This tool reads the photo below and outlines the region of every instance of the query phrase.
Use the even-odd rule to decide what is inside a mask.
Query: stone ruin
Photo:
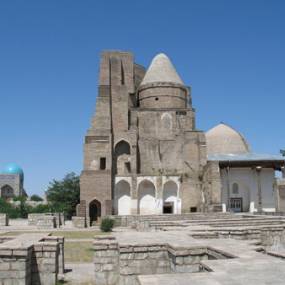
[[[38,285],[53,285],[57,284],[58,274],[64,274],[64,238],[60,237],[46,236],[46,234],[36,233],[31,234],[23,234],[17,237],[10,236],[0,237],[0,284]]]
[[[42,229],[47,229],[58,228],[63,225],[64,225],[65,222],[63,213],[33,213],[28,215],[28,225],[37,226],[37,228]]]
[[[285,242],[285,217],[272,216],[224,214],[220,213],[210,214],[197,213],[181,215],[115,216],[116,224],[130,229],[128,230],[115,232],[108,236],[95,237],[94,244],[94,279],[96,285],[160,285],[164,284],[173,285],[200,284],[284,284],[285,274],[285,252],[284,248]]]

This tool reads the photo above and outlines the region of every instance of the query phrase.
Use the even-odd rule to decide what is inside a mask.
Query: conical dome
[[[243,154],[249,152],[249,145],[241,134],[229,126],[223,123],[218,124],[218,125],[206,132],[207,150],[208,155],[219,154]]]
[[[161,53],[154,57],[140,85],[138,90],[139,98],[139,103],[141,108],[146,108],[157,109],[161,108],[165,109],[170,108],[186,108],[187,104],[188,90],[179,76],[170,60],[166,55]]]
[[[177,72],[176,72],[175,68],[170,60],[165,54],[161,53],[154,57],[141,83],[141,85],[158,82],[167,82],[179,84],[184,85],[184,84]]]

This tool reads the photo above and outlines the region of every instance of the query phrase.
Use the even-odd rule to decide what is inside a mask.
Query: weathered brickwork
[[[102,52],[100,65],[99,84],[95,115],[92,119],[91,126],[85,137],[84,148],[84,168],[81,174],[80,185],[81,190],[80,197],[81,202],[77,207],[77,215],[81,217],[90,218],[90,225],[101,216],[113,214],[142,214],[146,213],[159,214],[168,212],[177,214],[202,210],[218,200],[217,195],[209,192],[216,190],[216,186],[207,187],[207,195],[203,195],[202,191],[204,181],[210,181],[212,175],[203,175],[207,161],[206,141],[204,133],[196,129],[195,122],[195,111],[192,106],[191,91],[190,87],[185,86],[166,55],[161,54],[156,57],[147,71],[141,66],[134,63],[134,58],[130,52]],[[202,200],[210,196],[208,203]]]

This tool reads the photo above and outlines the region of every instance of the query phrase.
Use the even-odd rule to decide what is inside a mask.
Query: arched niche
[[[124,140],[120,140],[115,146],[114,152],[115,160],[115,173],[129,173],[130,171],[130,163],[129,159],[130,153],[131,152],[129,143]]]
[[[131,202],[130,189],[130,185],[127,181],[123,180],[120,180],[115,186],[115,192],[114,207],[114,211],[116,215],[130,215],[131,213]]]
[[[138,192],[138,202],[139,214],[144,215],[151,214],[155,214],[155,188],[154,184],[150,181],[145,179],[146,180],[141,181],[139,185]]]
[[[91,226],[97,221],[100,216],[101,218],[101,204],[98,200],[94,199],[89,204],[89,210],[90,226]]]
[[[169,181],[165,183],[163,189],[163,213],[168,214],[174,214],[178,213],[178,188],[176,183],[172,181]]]
[[[1,187],[1,197],[4,199],[8,199],[14,197],[14,189],[9,185],[5,185]]]

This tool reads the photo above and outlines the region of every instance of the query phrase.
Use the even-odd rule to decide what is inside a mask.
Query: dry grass
[[[64,248],[65,260],[66,263],[81,263],[88,262],[88,263],[92,262],[94,252],[92,246],[92,242],[81,241],[79,242],[65,242]]]
[[[99,231],[53,231],[52,234],[54,236],[63,236],[67,239],[91,239],[96,235],[100,235],[105,234]]]

